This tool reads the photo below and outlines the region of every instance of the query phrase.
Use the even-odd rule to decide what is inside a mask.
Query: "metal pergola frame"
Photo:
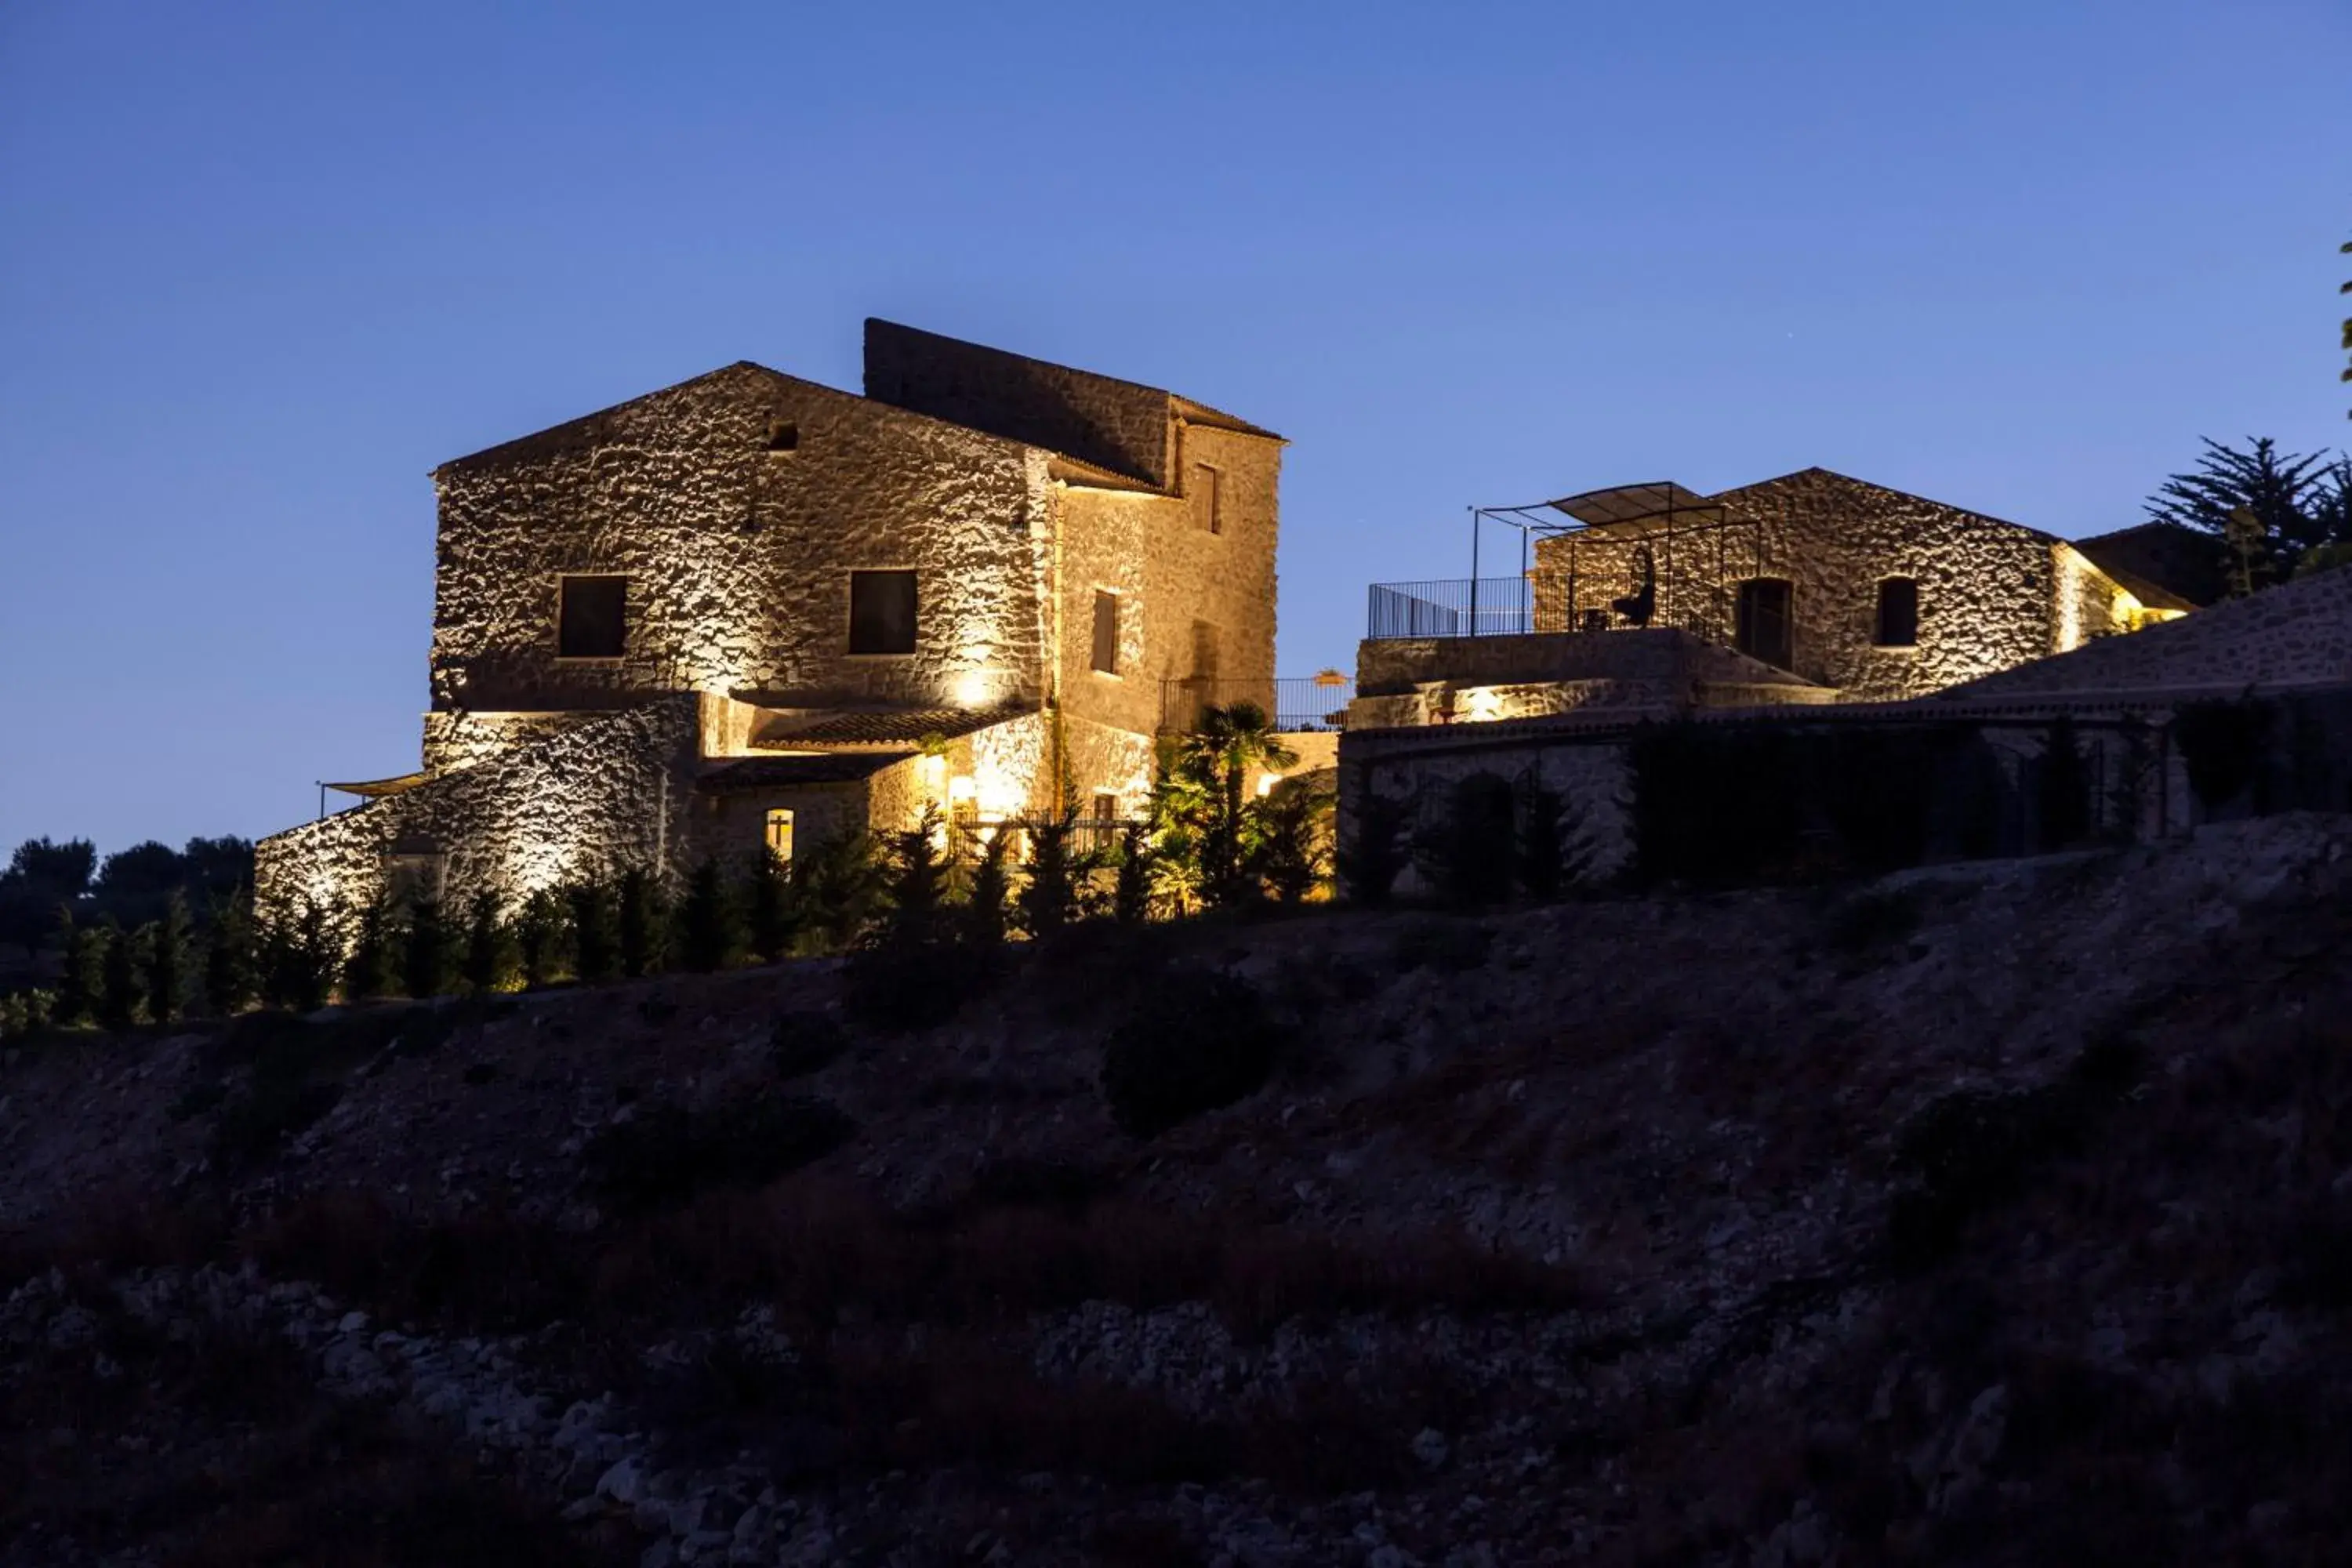
[[[1575,540],[1598,529],[1631,530],[1616,536],[1663,546],[1658,579],[1672,582],[1675,540],[1711,534],[1715,539],[1714,592],[1719,598],[1730,578],[1726,537],[1734,527],[1749,531],[1749,577],[1763,575],[1762,520],[1731,523],[1720,504],[1669,480],[1605,489],[1534,503],[1467,507],[1471,528],[1470,611],[1475,626],[1481,549],[1485,526],[1496,522],[1514,529],[1519,536],[1519,580],[1528,581],[1532,544],[1540,538],[1564,537],[1570,540],[1565,600],[1571,615],[1577,603],[1578,576]],[[1678,525],[1681,516],[1699,520]]]

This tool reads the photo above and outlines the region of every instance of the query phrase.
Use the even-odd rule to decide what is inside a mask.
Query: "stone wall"
[[[598,715],[593,710],[551,713],[480,712],[445,710],[429,712],[424,717],[423,770],[431,776],[472,767],[544,739]]]
[[[1627,750],[1620,739],[1587,739],[1529,726],[1510,732],[1499,729],[1398,731],[1371,735],[1343,733],[1338,746],[1339,837],[1349,843],[1366,792],[1411,805],[1407,839],[1441,831],[1448,816],[1453,785],[1475,773],[1490,773],[1514,783],[1530,777],[1560,795],[1576,842],[1591,852],[1587,875],[1596,883],[1615,877],[1629,866],[1633,852]],[[1415,870],[1401,880],[1400,889],[1410,894],[1429,892]]]
[[[2101,637],[2066,655],[1979,679],[1948,694],[1956,698],[2087,692],[2158,691],[2184,688],[2241,689],[2250,686],[2329,684],[2352,680],[2352,572],[2340,569],[2318,574],[2122,637]]]
[[[322,904],[357,907],[373,900],[383,888],[386,854],[432,851],[444,857],[444,900],[461,901],[486,887],[512,900],[576,878],[635,865],[656,868],[677,864],[697,766],[698,702],[686,694],[595,717],[533,744],[261,841],[257,847],[256,898],[264,910],[284,910],[305,895]]]
[[[438,469],[440,531],[432,672],[435,708],[512,711],[606,706],[635,695],[683,689],[789,697],[805,706],[838,701],[984,707],[1039,694],[1044,631],[1040,592],[1047,529],[1044,456],[1010,443],[743,363]],[[847,652],[849,573],[856,568],[911,568],[919,572],[919,642],[911,656],[858,656]],[[627,654],[614,661],[557,658],[558,576],[569,573],[627,575]]]
[[[1071,486],[1057,489],[1055,510],[1060,539],[1060,692],[1064,711],[1072,717],[1149,735],[1160,725],[1163,686],[1169,681],[1213,672],[1213,701],[1249,695],[1271,702],[1275,655],[1279,442],[1205,426],[1187,424],[1180,432],[1186,493],[1162,496]],[[1091,626],[1097,590],[1119,595],[1119,669],[1109,676],[1092,669]],[[1218,531],[1208,529],[1201,467],[1216,469]],[[1214,672],[1205,670],[1196,623],[1213,628]]]
[[[2111,626],[2118,588],[2069,546],[2036,531],[1816,468],[1718,494],[1726,521],[1719,534],[1687,534],[1650,548],[1659,565],[1658,619],[1727,643],[1733,636],[1736,584],[1748,577],[1783,578],[1792,583],[1793,671],[1855,700],[1884,700],[1923,695],[2064,650]],[[1637,537],[1597,531],[1540,542],[1537,547],[1538,603],[1556,604],[1562,626],[1633,592],[1638,580]],[[1918,639],[1916,648],[1874,647],[1878,584],[1888,577],[1911,577],[1918,583]]]

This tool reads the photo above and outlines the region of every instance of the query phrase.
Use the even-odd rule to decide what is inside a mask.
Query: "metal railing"
[[[992,839],[1003,835],[1007,842],[1007,859],[1017,865],[1030,858],[1032,823],[1025,819],[990,823],[959,816],[946,824],[947,858],[950,865],[967,868],[981,858]],[[1082,818],[1072,823],[1066,847],[1070,854],[1107,855],[1118,847],[1129,823],[1126,819]]]
[[[1569,629],[1546,623],[1564,617],[1559,605],[1549,605],[1540,614],[1531,581],[1524,576],[1425,581],[1371,584],[1368,597],[1367,637],[1371,639],[1476,637]]]
[[[1324,676],[1250,680],[1238,679],[1198,678],[1162,680],[1160,728],[1185,733],[1199,729],[1202,712],[1210,706],[1227,707],[1246,700],[1269,714],[1275,729],[1287,731],[1339,730],[1342,726],[1346,709],[1356,694],[1352,678]]]

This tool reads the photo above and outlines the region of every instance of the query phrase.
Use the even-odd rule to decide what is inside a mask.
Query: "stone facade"
[[[271,893],[335,889],[350,902],[382,884],[362,863],[396,842],[436,844],[452,889],[544,886],[550,866],[633,860],[675,872],[690,855],[756,847],[767,811],[790,805],[800,843],[840,828],[903,826],[929,805],[990,820],[1109,798],[1131,814],[1148,794],[1164,682],[1200,676],[1272,689],[1280,438],[1214,409],[1153,389],[871,321],[864,397],[742,363],[442,466],[424,782],[265,843],[263,879]],[[916,605],[910,651],[851,651],[851,580],[859,571],[912,572]],[[559,635],[566,577],[621,579],[622,639],[613,657],[566,657]],[[653,712],[688,715],[684,765],[639,730]],[[664,784],[624,811],[606,778]]]
[[[1651,522],[1607,526],[1537,543],[1534,589],[1539,625],[1572,628],[1596,612],[1606,624],[1620,624],[1611,603],[1637,590],[1645,549],[1656,573],[1656,626],[1677,626],[1721,645],[1737,641],[1737,585],[1748,579],[1778,580],[1790,584],[1792,673],[1853,700],[1887,700],[1920,696],[2059,652],[2137,624],[2147,607],[2067,542],[2031,529],[1813,468],[1707,498],[1721,512],[1720,527],[1695,529],[1685,521],[1670,541]],[[1896,577],[1917,584],[1916,645],[1883,647],[1876,640],[1880,584]]]
[[[2102,639],[2060,657],[1994,674],[1949,692],[1951,699],[2030,698],[2064,694],[2118,694],[2306,687],[2352,683],[2352,570],[2338,568],[2203,609],[2183,619],[2150,626],[2127,637]]]

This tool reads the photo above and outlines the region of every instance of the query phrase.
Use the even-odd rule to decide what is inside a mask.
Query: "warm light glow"
[[[995,672],[990,668],[983,668],[965,671],[955,678],[952,686],[952,698],[958,706],[975,709],[990,706],[997,696],[997,681]]]
[[[1492,688],[1473,688],[1460,693],[1464,708],[1463,721],[1487,721],[1496,720],[1500,716],[1502,701],[1500,693]]]
[[[950,781],[948,786],[948,798],[952,802],[962,802],[973,800],[978,793],[976,780],[969,775],[958,775]]]
[[[1261,798],[1270,795],[1279,781],[1280,775],[1273,773],[1265,773],[1259,779],[1256,790],[1257,795]]]
[[[793,853],[793,812],[788,808],[774,808],[766,813],[765,842],[772,854],[781,862],[791,863]]]

